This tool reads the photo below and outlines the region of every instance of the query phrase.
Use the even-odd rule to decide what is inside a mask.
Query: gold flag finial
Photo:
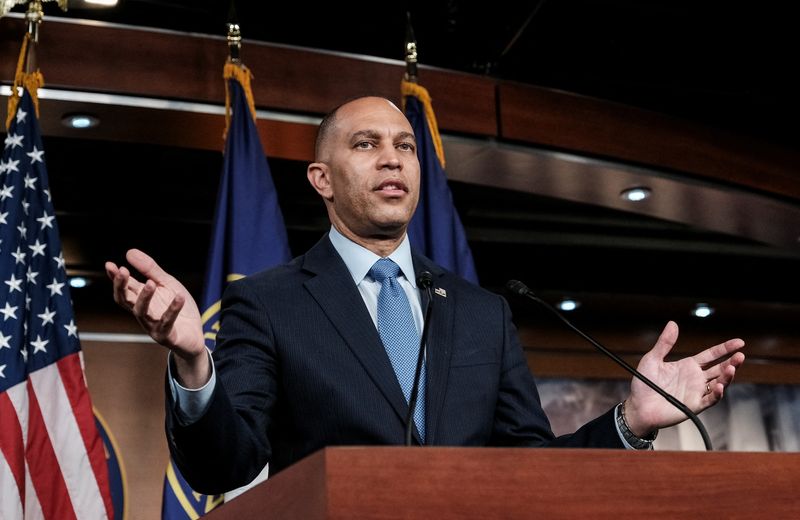
[[[235,23],[227,23],[228,31],[227,38],[229,53],[229,61],[236,63],[240,63],[241,43],[242,39],[239,25]]]
[[[56,1],[58,6],[64,11],[67,11],[67,7],[68,0],[0,0],[0,17],[5,15],[17,5],[29,4],[29,12],[35,4],[39,5],[37,9],[41,17],[41,3],[43,2]]]
[[[414,83],[417,81],[417,46],[411,22],[410,12],[407,12],[406,40],[405,43],[405,59],[406,65],[405,80]]]
[[[242,40],[240,28],[238,21],[234,3],[232,0],[229,7],[227,27],[228,28],[227,37],[228,48],[229,50],[228,61],[234,63],[241,63],[241,44]]]
[[[17,108],[20,98],[20,92],[22,88],[27,89],[31,97],[37,116],[39,111],[38,98],[38,90],[43,86],[44,82],[41,72],[35,66],[35,45],[38,40],[38,29],[43,17],[42,3],[53,0],[32,0],[28,2],[28,9],[25,17],[28,24],[28,30],[25,35],[18,60],[11,94],[8,101],[6,128],[9,128]],[[26,3],[26,0],[0,0],[0,16],[4,15],[16,5]],[[67,11],[67,0],[55,0],[63,11]]]
[[[250,110],[251,116],[255,122],[257,118],[255,105],[251,87],[252,73],[241,61],[241,43],[242,39],[239,25],[233,21],[228,23],[228,34],[227,38],[229,50],[229,55],[223,69],[223,78],[225,79],[226,99],[225,116],[226,122],[223,134],[223,140],[227,135],[228,129],[230,124],[232,108],[228,80],[234,80],[238,82],[243,90]]]

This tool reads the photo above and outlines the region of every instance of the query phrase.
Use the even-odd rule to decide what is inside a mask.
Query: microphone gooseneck
[[[417,286],[425,289],[427,293],[428,303],[425,312],[423,327],[418,352],[418,357],[415,372],[415,376],[409,398],[409,406],[406,419],[405,446],[412,446],[412,433],[414,429],[414,422],[413,418],[418,396],[421,373],[425,357],[426,344],[426,340],[433,302],[431,287],[433,282],[433,275],[427,271],[422,271],[417,278]]]
[[[604,354],[660,395],[683,413],[695,424],[701,435],[707,451],[713,450],[709,436],[704,426],[695,413],[690,410],[686,405],[668,393],[618,356],[612,352],[588,335],[577,328],[551,305],[534,294],[523,282],[516,280],[509,280],[505,287],[512,293],[526,297],[540,304],[554,314],[571,329],[589,342]]]

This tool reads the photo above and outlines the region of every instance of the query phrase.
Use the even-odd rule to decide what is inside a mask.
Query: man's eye
[[[372,143],[368,141],[360,141],[362,142],[358,142],[355,146],[357,148],[364,149],[368,149],[373,147],[373,143]]]
[[[414,149],[414,145],[410,143],[399,143],[398,148],[404,151],[413,151]]]

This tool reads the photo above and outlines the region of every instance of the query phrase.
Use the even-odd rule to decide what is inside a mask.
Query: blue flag
[[[224,155],[224,161],[213,226],[213,231],[202,299],[199,307],[202,313],[203,327],[207,346],[213,350],[219,325],[220,303],[224,288],[231,281],[289,261],[291,257],[284,223],[271,174],[254,121],[254,108],[249,84],[250,72],[243,66],[228,63],[225,68],[231,111],[231,115]],[[165,479],[161,518],[170,520],[197,518],[222,503],[222,496],[208,496],[194,493],[180,474],[176,466],[170,461]]]
[[[452,195],[447,182],[441,145],[427,90],[415,84],[404,81],[402,87],[404,98],[405,113],[411,124],[417,139],[418,156],[421,168],[421,184],[419,204],[407,230],[412,246],[445,268],[476,284],[478,280],[472,256],[461,221],[453,203]]]

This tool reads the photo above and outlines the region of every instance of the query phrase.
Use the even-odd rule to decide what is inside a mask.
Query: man
[[[222,321],[212,362],[204,346],[198,309],[182,284],[162,271],[149,256],[132,249],[127,260],[148,279],[144,284],[133,279],[127,269],[107,262],[106,269],[114,284],[115,301],[132,312],[152,338],[172,351],[167,390],[167,434],[172,455],[189,483],[199,492],[218,493],[248,483],[268,461],[272,474],[327,445],[402,444],[409,393],[391,345],[393,340],[388,331],[405,314],[418,342],[424,304],[415,283],[417,273],[429,271],[437,288],[425,362],[424,392],[415,440],[426,445],[647,447],[655,431],[686,419],[682,414],[637,380],[625,402],[570,435],[554,439],[504,300],[461,279],[411,251],[405,231],[418,201],[420,171],[413,132],[404,115],[385,98],[365,97],[342,105],[322,122],[317,140],[315,162],[308,166],[307,179],[324,200],[332,226],[330,233],[304,255],[283,266],[231,283],[223,299]],[[716,404],[744,359],[742,340],[733,339],[675,363],[663,361],[677,339],[677,326],[670,321],[653,349],[642,358],[638,369],[696,412]],[[388,324],[380,309],[390,290],[403,303]],[[378,267],[388,265],[396,271],[388,282]]]

